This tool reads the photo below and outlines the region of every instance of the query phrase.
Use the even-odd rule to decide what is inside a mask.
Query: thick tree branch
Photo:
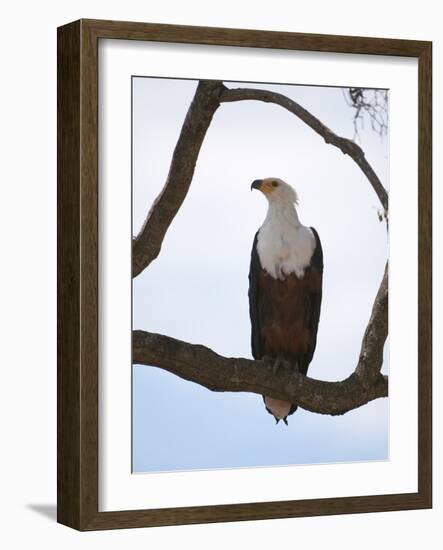
[[[384,275],[375,299],[370,319],[363,338],[359,360],[358,364],[355,370],[355,374],[363,385],[367,387],[373,384],[378,377],[383,363],[383,351],[385,342],[388,335],[388,264],[386,264]]]
[[[363,386],[355,373],[342,382],[327,382],[313,379],[292,371],[287,366],[283,366],[274,374],[272,365],[263,360],[257,361],[241,358],[227,358],[219,355],[205,346],[191,344],[165,336],[141,331],[133,331],[133,363],[159,367],[182,378],[199,384],[213,391],[250,392],[261,394],[299,404],[302,408],[316,413],[339,415],[361,406],[374,399],[388,396],[388,378],[379,374],[371,386]]]
[[[257,100],[278,105],[288,110],[299,118],[317,133],[324,138],[325,142],[339,148],[345,154],[349,155],[357,164],[366,176],[377,195],[385,211],[388,211],[388,195],[380,180],[366,159],[363,151],[360,146],[351,140],[338,136],[313,115],[296,102],[281,94],[267,90],[243,88],[231,89],[226,88],[221,95],[221,102],[228,102],[248,100]]]
[[[159,255],[165,234],[185,198],[192,180],[199,152],[208,128],[215,112],[220,104],[219,98],[224,87],[221,82],[213,81],[201,81],[198,85],[194,98],[189,108],[175,148],[166,182],[163,189],[153,204],[138,235],[133,242],[133,277],[137,276]]]

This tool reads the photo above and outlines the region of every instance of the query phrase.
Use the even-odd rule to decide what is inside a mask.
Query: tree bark
[[[355,372],[344,381],[336,382],[327,382],[310,378],[292,370],[286,365],[279,368],[277,372],[273,373],[273,365],[263,360],[257,361],[241,358],[227,358],[219,355],[207,347],[188,343],[162,335],[141,331],[133,331],[133,363],[159,367],[186,380],[194,382],[212,391],[249,392],[265,395],[297,404],[304,409],[312,412],[333,415],[340,415],[359,407],[375,399],[388,396],[388,378],[379,373],[371,385],[363,385]]]

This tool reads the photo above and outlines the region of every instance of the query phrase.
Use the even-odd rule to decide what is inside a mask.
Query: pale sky
[[[250,193],[252,180],[269,176],[280,177],[295,187],[300,198],[299,215],[302,223],[316,227],[322,242],[324,257],[323,299],[316,351],[307,374],[320,380],[342,380],[351,374],[357,364],[361,342],[388,254],[386,226],[376,217],[380,204],[367,179],[352,160],[325,142],[300,120],[279,106],[252,101],[221,104],[209,129],[199,157],[190,192],[165,237],[161,254],[133,283],[133,327],[164,334],[187,341],[206,345],[222,355],[251,357],[248,300],[248,272],[253,237],[266,215],[266,202],[259,192]],[[133,470],[139,472],[374,460],[388,459],[388,399],[379,399],[338,418],[299,410],[288,418],[289,426],[276,422],[265,410],[261,396],[245,393],[215,393],[155,367],[133,366]],[[133,78],[133,231],[136,235],[152,203],[164,184],[172,153],[197,82],[169,79]],[[339,88],[258,84],[246,84],[280,92],[299,102],[339,135],[353,138],[352,112]],[[361,144],[371,164],[387,188],[388,172],[388,138],[380,138],[367,124],[360,132]],[[388,373],[386,352],[382,373]],[[225,82],[229,88],[244,85]]]

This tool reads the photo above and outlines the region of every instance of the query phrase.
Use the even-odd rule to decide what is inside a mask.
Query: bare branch
[[[328,382],[312,379],[283,366],[274,374],[272,365],[263,360],[258,361],[242,358],[227,358],[219,355],[207,347],[188,343],[165,336],[142,331],[133,331],[133,363],[159,367],[182,378],[199,384],[213,391],[251,392],[272,397],[299,404],[302,408],[316,413],[339,415],[361,406],[374,399],[388,396],[388,378],[379,374],[372,385],[364,387],[355,373],[342,382]]]
[[[383,362],[383,349],[388,333],[388,264],[386,264],[384,275],[375,299],[370,319],[364,334],[359,361],[355,371],[356,375],[364,386],[369,387],[378,378]]]
[[[377,195],[385,211],[388,211],[388,195],[383,185],[371,166],[366,159],[363,151],[360,146],[351,140],[338,136],[313,115],[296,102],[281,94],[270,91],[258,89],[239,88],[237,89],[225,89],[220,97],[221,102],[228,102],[248,100],[257,100],[278,105],[286,109],[295,115],[322,137],[326,143],[333,145],[338,148],[345,154],[349,155],[357,164],[366,176]]]
[[[167,179],[163,189],[153,204],[137,237],[133,240],[133,278],[138,275],[159,255],[165,234],[186,196],[192,179],[199,152],[208,128],[215,112],[220,104],[219,98],[224,87],[222,83],[217,81],[200,81],[182,127],[180,135],[174,151]]]

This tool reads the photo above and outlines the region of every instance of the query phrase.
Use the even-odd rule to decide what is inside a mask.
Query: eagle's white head
[[[258,232],[257,241],[257,250],[261,265],[273,278],[282,279],[294,272],[299,279],[303,277],[305,268],[309,265],[316,243],[314,236],[310,228],[302,225],[300,221],[295,206],[298,202],[298,197],[296,192],[289,184],[278,178],[273,177],[260,180],[256,180],[252,183],[251,188],[260,190],[268,201],[268,210],[264,221]]]
[[[251,185],[251,190],[256,189],[260,190],[265,196],[270,203],[291,204],[298,204],[298,196],[294,188],[280,178],[268,177],[269,178],[255,180]]]

